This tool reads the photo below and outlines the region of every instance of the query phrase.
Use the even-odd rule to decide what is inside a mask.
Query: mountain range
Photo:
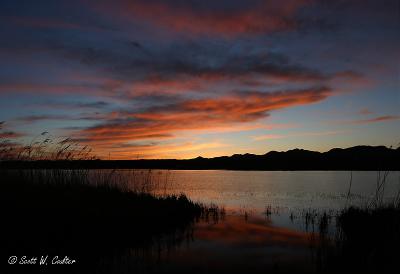
[[[319,152],[300,149],[295,149],[284,152],[271,151],[263,155],[247,154],[235,154],[231,156],[225,156],[210,158],[197,157],[197,158],[182,160],[173,159],[129,160],[94,160],[72,161],[42,161],[20,162],[13,161],[0,163],[0,168],[87,168],[91,169],[100,168],[131,168],[154,169],[176,169],[193,170],[214,169],[237,170],[400,170],[400,147],[395,149],[382,146],[356,146],[348,148],[335,148],[325,152]]]

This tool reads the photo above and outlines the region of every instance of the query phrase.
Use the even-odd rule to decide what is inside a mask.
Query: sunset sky
[[[355,145],[398,145],[400,138],[400,9],[398,0],[214,0],[136,0],[106,1],[98,0],[38,1],[0,0],[0,104],[1,138],[17,143],[26,143],[45,130],[53,136],[68,136],[94,149],[99,156],[116,159],[209,157],[242,153],[264,154],[269,151],[299,148],[322,151],[335,147],[347,147]]]

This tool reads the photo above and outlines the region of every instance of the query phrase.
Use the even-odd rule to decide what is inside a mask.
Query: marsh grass
[[[301,219],[305,222],[306,230],[312,232],[310,237],[312,250],[316,264],[317,272],[324,273],[391,273],[398,268],[398,258],[400,242],[400,184],[399,190],[393,199],[388,200],[384,195],[387,184],[388,171],[381,172],[377,171],[377,177],[376,188],[370,199],[366,202],[364,206],[347,206],[348,202],[346,202],[346,207],[338,211],[328,211],[319,212],[315,210],[305,210],[302,214]],[[346,197],[350,197],[350,187]],[[290,219],[294,219],[292,213]]]
[[[55,137],[45,131],[36,136],[27,144],[23,144],[11,141],[5,137],[0,137],[0,161],[40,161],[38,160],[47,161],[57,161],[64,160],[68,161],[75,160],[93,160],[97,159],[96,155],[93,153],[92,148],[86,145],[82,145],[76,140],[70,137]]]
[[[195,220],[208,212],[208,208],[202,205],[194,203],[183,195],[158,197],[145,192],[121,189],[116,186],[103,183],[94,185],[79,176],[87,174],[82,171],[41,170],[29,171],[1,170],[0,175],[2,179],[1,188],[1,214],[5,231],[2,243],[12,244],[17,243],[32,242],[66,244],[86,242],[100,242],[134,244],[146,239],[150,241],[152,236],[176,230],[192,224]]]
[[[40,162],[44,165],[49,162],[71,162],[79,164],[81,160],[87,161],[96,159],[89,147],[80,145],[70,138],[57,139],[50,136],[48,132],[43,132],[25,146],[13,143],[7,140],[0,140],[0,209],[3,227],[1,242],[3,246],[14,246],[18,244],[33,243],[63,245],[88,243],[135,246],[149,244],[155,239],[167,234],[177,235],[193,225],[200,218],[218,218],[220,211],[217,206],[207,206],[193,202],[184,195],[167,195],[169,176],[167,171],[165,178],[155,175],[153,170],[133,170],[120,172],[116,170],[103,170],[55,168],[48,169],[31,168],[25,163]],[[8,169],[1,165],[5,161],[12,161],[22,165],[18,168]],[[163,194],[155,194],[157,189],[165,189]]]
[[[398,249],[400,245],[400,185],[397,193],[392,200],[385,199],[385,189],[387,186],[387,178],[390,171],[378,171],[377,175],[375,191],[369,202],[365,205],[360,207],[352,206],[345,208],[338,213],[336,219],[337,226],[336,247],[339,252],[336,253],[336,261],[340,262],[340,265],[345,266],[348,272],[359,273],[392,273],[397,267],[398,253]]]

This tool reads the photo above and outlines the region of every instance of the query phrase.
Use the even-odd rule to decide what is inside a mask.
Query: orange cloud
[[[250,123],[269,116],[271,111],[291,107],[319,102],[334,94],[329,88],[317,88],[312,89],[271,93],[254,92],[240,93],[215,98],[187,100],[166,106],[150,108],[141,112],[121,113],[118,119],[112,120],[103,124],[85,129],[76,135],[85,137],[80,141],[87,142],[96,147],[111,148],[116,145],[133,141],[169,138],[173,138],[176,132],[184,132],[196,130],[207,130],[211,132],[225,129],[238,124]]]
[[[264,134],[266,135],[254,136],[253,139],[255,141],[260,141],[264,140],[279,139],[287,137],[285,135],[277,134]]]
[[[186,143],[166,144],[162,145],[152,144],[140,144],[136,145],[122,144],[121,143],[120,148],[115,149],[115,144],[110,143],[110,147],[112,150],[112,159],[131,159],[136,157],[143,158],[166,158],[171,157],[172,154],[174,158],[178,157],[174,154],[179,152],[179,156],[185,158],[185,155],[191,155],[192,152],[196,152],[200,151],[204,152],[213,149],[226,147],[229,145],[218,142],[195,143],[191,142]],[[106,153],[103,155],[108,156],[108,154]]]

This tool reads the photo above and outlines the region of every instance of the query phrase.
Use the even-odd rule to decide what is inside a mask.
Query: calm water
[[[374,194],[379,173],[373,172],[314,171],[223,171],[219,170],[201,171],[166,171],[156,170],[150,172],[143,170],[134,172],[130,181],[151,180],[155,184],[157,194],[185,194],[192,200],[208,204],[213,203],[226,208],[226,217],[216,222],[212,220],[202,221],[194,225],[191,231],[171,248],[157,248],[139,259],[137,272],[165,273],[169,272],[180,273],[263,273],[267,272],[290,273],[313,273],[318,272],[316,265],[317,253],[315,247],[314,228],[307,225],[301,215],[306,210],[318,212],[339,210],[347,205],[366,205]],[[387,178],[385,196],[387,200],[393,199],[399,188],[400,172],[390,172]],[[128,262],[138,261],[138,253],[126,257]],[[269,215],[265,214],[266,208],[270,208],[274,214]],[[120,170],[122,174],[131,174],[131,171]],[[352,183],[349,199],[348,197],[350,179]],[[334,230],[334,225],[329,229]]]
[[[156,181],[157,194],[170,193],[176,194],[183,193],[193,200],[205,203],[212,203],[222,206],[231,211],[253,212],[260,213],[268,206],[279,209],[294,210],[313,208],[322,210],[339,209],[348,204],[354,204],[361,205],[365,203],[374,195],[379,174],[375,171],[358,171],[354,172],[344,171],[234,171],[216,170],[194,171],[178,170],[168,171],[156,170],[151,172],[152,181]],[[386,199],[394,198],[400,186],[400,173],[397,171],[388,173],[385,194]],[[349,189],[350,180],[352,180],[349,199],[347,197]],[[147,175],[148,171],[140,171]]]

